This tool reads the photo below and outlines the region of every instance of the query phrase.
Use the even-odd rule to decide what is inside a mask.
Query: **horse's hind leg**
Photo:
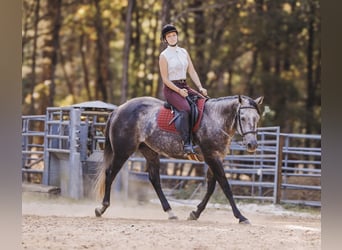
[[[216,184],[216,180],[213,175],[212,171],[209,169],[208,168],[207,175],[207,191],[203,199],[199,205],[197,206],[197,210],[190,213],[188,220],[196,220],[198,219],[205,208],[209,200],[215,189]]]
[[[159,171],[160,167],[160,162],[159,155],[151,149],[146,145],[145,144],[141,144],[139,148],[139,149],[146,159],[147,161],[147,168],[149,175],[149,179],[153,187],[154,188],[161,203],[163,210],[168,213],[169,217],[169,219],[177,219],[177,216],[174,215],[168,201],[167,200],[162,190],[160,180],[160,175]]]
[[[96,216],[99,217],[103,214],[110,205],[110,200],[111,186],[115,178],[125,162],[129,157],[129,156],[119,158],[115,156],[111,162],[110,167],[106,169],[105,174],[105,190],[104,197],[102,203],[102,207],[100,208],[96,208],[95,211]]]

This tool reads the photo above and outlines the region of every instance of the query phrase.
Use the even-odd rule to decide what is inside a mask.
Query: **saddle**
[[[170,132],[175,133],[179,133],[176,128],[175,124],[175,120],[176,120],[179,114],[178,115],[178,110],[175,108],[170,104],[166,102],[165,102],[163,107],[161,107],[158,113],[157,118],[157,123],[160,129]],[[192,132],[196,132],[198,130],[200,122],[202,118],[204,107],[205,101],[208,100],[204,98],[200,98],[197,96],[189,97],[188,95],[187,99],[190,105],[191,111],[190,125],[191,129]]]

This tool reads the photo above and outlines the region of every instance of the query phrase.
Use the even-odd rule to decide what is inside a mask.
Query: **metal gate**
[[[278,153],[279,143],[279,127],[266,127],[258,129],[258,148],[256,152],[252,154],[247,154],[241,140],[237,135],[232,142],[230,149],[230,154],[225,157],[223,163],[226,175],[232,188],[241,190],[243,194],[233,196],[239,199],[249,199],[264,200],[276,202],[277,194]],[[206,174],[208,166],[203,162],[199,162],[187,160],[182,160],[161,158],[162,169],[161,170],[161,182],[164,187],[173,180],[172,186],[168,188],[172,190],[183,187],[185,182],[190,182],[195,183],[196,187],[190,198],[194,197],[196,192],[202,187],[206,185]],[[127,165],[127,169],[128,173],[124,187],[128,187],[131,180],[139,180],[148,181],[148,175],[145,171],[145,159],[138,156],[129,158]],[[176,170],[181,167],[186,168],[180,173]],[[193,174],[196,168],[202,175]]]
[[[92,195],[92,186],[97,166],[101,163],[104,144],[104,137],[103,133],[108,115],[116,106],[99,102],[92,102],[61,108],[48,108],[45,116],[22,116],[22,167],[23,179],[33,176],[29,181],[35,182],[40,180],[42,184],[60,187],[62,195],[78,199]],[[314,206],[320,206],[321,149],[320,145],[321,135],[280,134],[280,127],[262,127],[257,129],[259,146],[255,154],[247,154],[239,136],[235,136],[231,144],[230,154],[226,156],[223,163],[225,172],[235,195],[236,199],[248,199],[274,202],[297,203]],[[186,160],[181,160],[161,158],[161,182],[166,185],[172,184],[171,190],[183,188],[187,182],[192,182],[197,185],[190,198],[194,197],[197,191],[206,184],[206,171],[208,167],[205,163]],[[145,171],[145,159],[135,153],[127,162],[122,175],[118,175],[121,179],[113,184],[113,188],[117,190],[127,190],[131,180],[140,180],[148,182],[148,177]],[[291,196],[291,191],[297,191],[303,192],[318,192],[317,198],[309,201],[305,198]],[[316,182],[307,184],[307,180],[313,180]],[[299,179],[299,183],[293,181]]]
[[[280,136],[280,147],[283,149],[279,152],[281,161],[279,176],[282,176],[278,182],[278,188],[279,190],[277,203],[278,202],[300,204],[320,207],[321,205],[321,135],[289,134],[282,133]]]
[[[61,195],[77,199],[87,196],[90,191],[89,183],[93,178],[97,166],[101,161],[104,138],[103,132],[109,114],[117,106],[96,101],[78,104],[67,107],[48,107],[45,116],[23,116],[23,129],[22,158],[23,164],[22,168],[23,174],[27,175],[34,172],[41,174],[41,184],[60,187],[61,191]],[[40,161],[44,162],[43,168],[37,169],[33,167],[36,163],[27,164],[37,152],[32,150],[33,146],[39,146],[31,143],[35,137],[43,138],[43,143],[39,145],[42,150],[38,152],[41,156]],[[39,122],[44,122],[43,126],[39,126],[41,130],[29,131],[29,123]]]
[[[26,179],[31,182],[40,182],[40,178],[35,176],[41,176],[43,172],[44,148],[44,140],[45,132],[44,134],[45,119],[45,115],[40,115],[32,116],[26,115],[28,116],[22,116],[22,179],[24,180]]]

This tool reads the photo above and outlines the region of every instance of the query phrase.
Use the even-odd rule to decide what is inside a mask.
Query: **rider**
[[[161,36],[161,40],[168,45],[166,49],[162,51],[159,57],[159,64],[162,80],[164,84],[163,92],[167,102],[174,106],[180,113],[180,125],[178,129],[184,143],[184,152],[187,154],[194,152],[191,140],[189,124],[190,124],[190,105],[186,99],[189,94],[191,96],[196,95],[202,98],[207,95],[207,90],[203,88],[197,73],[194,67],[191,59],[186,49],[182,48],[178,46],[178,32],[175,26],[168,24],[162,28]],[[189,74],[192,80],[198,88],[200,93],[189,87],[186,81],[187,72]]]

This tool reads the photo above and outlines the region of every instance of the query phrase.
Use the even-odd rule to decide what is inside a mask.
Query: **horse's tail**
[[[99,166],[97,170],[97,173],[95,181],[95,190],[96,198],[98,199],[102,199],[104,195],[105,189],[106,170],[109,168],[114,155],[114,153],[113,149],[111,145],[110,136],[110,125],[115,115],[116,111],[115,109],[110,115],[107,120],[104,133],[105,139],[104,149],[103,154],[103,161]]]

